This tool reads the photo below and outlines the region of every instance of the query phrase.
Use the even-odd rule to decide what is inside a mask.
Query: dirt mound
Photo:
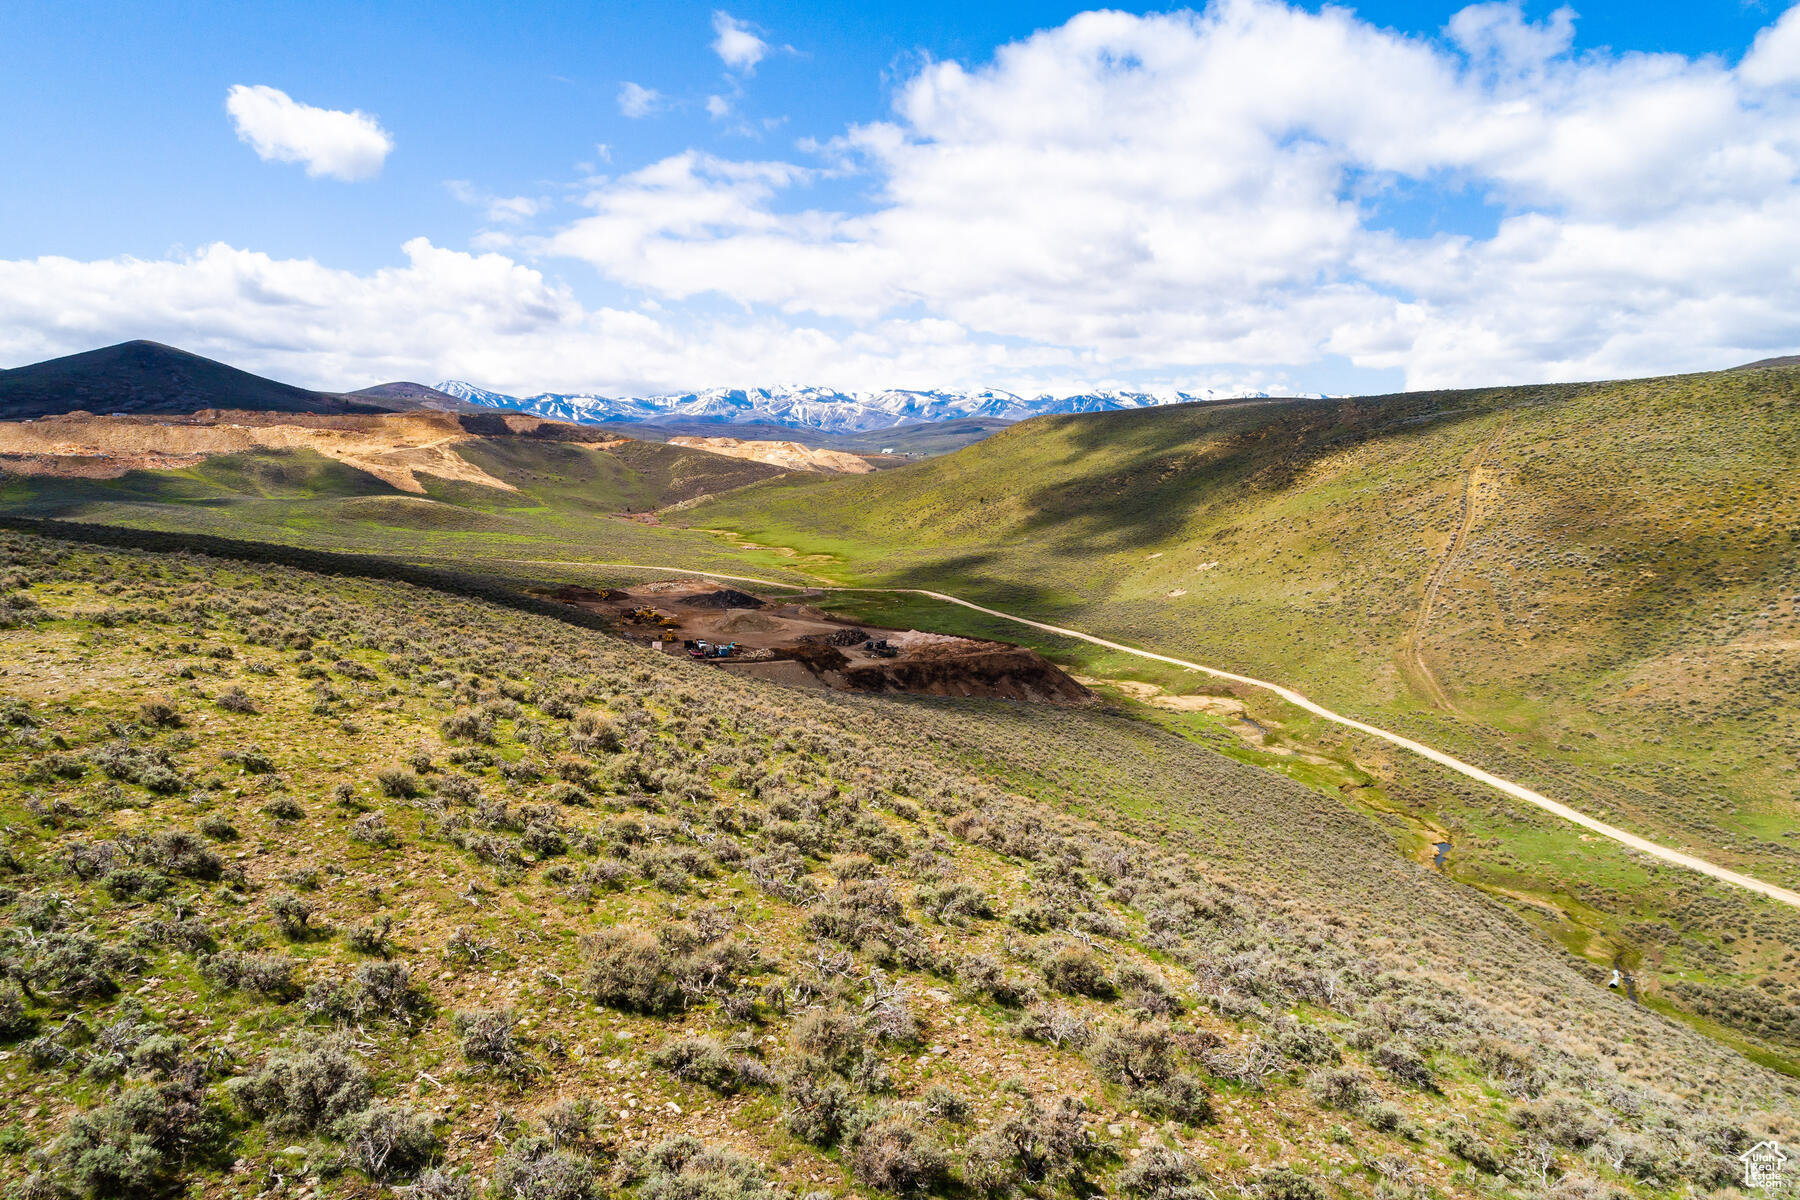
[[[832,647],[844,647],[860,645],[869,640],[869,634],[859,628],[850,627],[827,633],[818,633],[806,635],[799,639],[801,643],[819,644]]]
[[[592,603],[625,600],[629,598],[629,593],[616,588],[596,589],[582,585],[569,584],[561,586],[551,593],[551,598],[561,603],[570,604]]]
[[[992,697],[1041,703],[1086,704],[1094,701],[1092,693],[1038,653],[1022,647],[998,646],[969,653],[904,658],[850,667],[842,672],[847,685],[855,690],[873,692],[895,691],[957,697]]]
[[[728,658],[706,658],[705,665],[787,684],[879,693],[919,693],[943,696],[1000,698],[1041,703],[1084,704],[1094,700],[1089,690],[1034,651],[1005,643],[911,630],[868,629],[850,625],[812,605],[766,600],[738,590],[691,579],[667,579],[601,592],[576,586],[560,588],[555,597],[612,616],[623,636],[642,642],[660,642],[665,653],[682,653],[683,642],[737,643]],[[872,639],[886,643],[891,658],[863,648]],[[652,607],[659,618],[645,623],[637,614]]]
[[[740,635],[754,633],[774,633],[783,630],[783,624],[776,619],[760,613],[749,611],[739,611],[716,622],[714,627],[723,634]]]
[[[787,653],[792,660],[803,665],[816,674],[841,671],[850,665],[848,658],[835,646],[815,641],[803,641],[788,649]]]
[[[759,609],[764,607],[764,601],[757,597],[735,589],[727,588],[714,591],[698,593],[683,597],[683,603],[691,607],[710,609]]]

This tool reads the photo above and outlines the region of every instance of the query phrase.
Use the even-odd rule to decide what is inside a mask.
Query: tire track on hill
[[[1267,691],[1320,718],[1386,742],[1484,784],[1508,796],[1658,860],[1690,870],[1800,909],[1800,893],[1741,873],[1601,821],[1563,803],[1421,742],[1330,710],[1292,689],[1275,683],[1113,641],[1072,628],[1042,622],[975,603],[953,595],[922,588],[866,587],[834,585],[808,585],[659,564],[533,560],[510,560],[525,564],[653,571],[732,581],[797,591],[820,591],[923,596],[1036,630],[1081,641],[1110,650],[1198,672],[1216,678]]]
[[[1459,525],[1449,545],[1429,576],[1420,607],[1409,635],[1408,652],[1415,673],[1424,685],[1428,700],[1438,708],[1454,712],[1459,711],[1425,659],[1423,641],[1440,589],[1455,567],[1475,522],[1477,511],[1477,492],[1483,465],[1505,432],[1511,417],[1503,415],[1493,433],[1477,452],[1469,468],[1462,495]]]

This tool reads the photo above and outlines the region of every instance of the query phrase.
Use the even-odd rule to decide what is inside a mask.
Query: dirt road
[[[1462,494],[1459,524],[1447,549],[1429,576],[1420,607],[1408,639],[1408,650],[1412,668],[1422,683],[1428,699],[1439,709],[1458,711],[1425,659],[1423,641],[1442,585],[1454,569],[1477,518],[1478,492],[1484,465],[1503,435],[1510,417],[1509,413],[1502,417],[1490,438],[1477,450],[1468,471]]]
[[[1680,866],[1800,909],[1800,893],[1748,876],[1687,853],[1664,846],[1590,816],[1547,796],[1417,741],[1337,713],[1282,685],[1119,643],[1067,627],[1050,624],[983,606],[956,596],[926,589],[805,585],[661,565],[624,563],[552,563],[539,560],[517,560],[552,565],[644,570],[700,576],[799,591],[811,590],[924,596],[1047,633],[1072,638],[1115,651],[1195,671],[1214,677],[1268,691],[1316,716],[1379,739],[1476,780],[1500,792],[1653,858]]]

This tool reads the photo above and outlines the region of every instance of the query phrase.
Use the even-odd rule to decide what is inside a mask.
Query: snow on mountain
[[[844,392],[826,388],[791,385],[744,389],[713,388],[691,393],[638,397],[546,393],[520,398],[454,380],[438,384],[438,390],[478,405],[523,411],[574,423],[651,423],[671,420],[725,424],[764,423],[828,433],[855,433],[912,424],[976,417],[1012,421],[1048,414],[1098,412],[1217,400],[1267,397],[1270,393],[1220,391],[1151,393],[1111,390],[1061,396],[1046,394],[1028,398],[995,389],[927,391],[893,389],[873,392]]]

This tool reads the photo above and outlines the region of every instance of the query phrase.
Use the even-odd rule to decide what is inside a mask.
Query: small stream
[[[1434,854],[1433,865],[1434,869],[1442,871],[1453,846],[1449,840],[1433,843]]]
[[[1612,962],[1612,975],[1607,986],[1616,990],[1622,985],[1627,996],[1634,1003],[1638,1001],[1638,996],[1635,976],[1624,964],[1622,955],[1615,955]]]

